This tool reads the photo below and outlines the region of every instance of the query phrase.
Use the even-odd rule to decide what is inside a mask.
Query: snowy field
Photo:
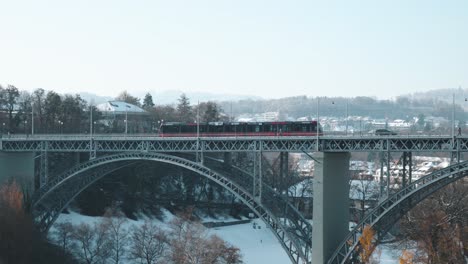
[[[281,264],[290,263],[289,257],[273,234],[261,220],[255,219],[250,223],[231,226],[211,228],[209,232],[217,235],[231,244],[239,248],[242,254],[244,263],[249,264],[257,264],[261,263],[276,264]],[[94,224],[95,222],[100,221],[103,217],[92,217],[81,215],[73,211],[68,214],[61,214],[55,223],[69,222],[75,225],[82,223]],[[400,252],[391,249],[387,246],[379,246],[381,253],[380,259],[382,264],[397,264]],[[168,210],[163,210],[164,217],[164,221],[155,220],[162,229],[168,229],[168,222],[174,217]],[[134,221],[129,219],[125,226],[127,228],[134,226],[138,226],[144,223],[145,217],[141,216],[139,221]],[[52,226],[50,234],[54,232],[54,226]],[[230,219],[222,219],[223,222]],[[254,222],[256,226],[254,229]]]
[[[265,225],[261,220],[256,219],[250,223],[224,227],[220,227],[209,229],[210,233],[215,234],[240,249],[242,254],[244,263],[249,264],[267,263],[272,264],[279,264],[290,263],[289,257],[283,249],[273,234]],[[55,223],[69,222],[75,225],[82,223],[94,224],[95,222],[100,221],[103,217],[92,217],[81,215],[73,211],[68,214],[61,214]],[[164,222],[154,219],[162,229],[168,229],[168,223],[174,216],[169,212],[164,209]],[[145,217],[141,217],[142,220],[137,221],[129,220],[125,225],[126,228],[130,228],[133,226],[143,225]],[[53,225],[49,234],[54,233],[54,227]],[[257,228],[252,228],[255,221]],[[226,221],[226,218],[221,221]]]

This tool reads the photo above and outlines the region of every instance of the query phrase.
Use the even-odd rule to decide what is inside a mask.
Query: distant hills
[[[198,101],[202,102],[211,101],[224,101],[229,100],[233,101],[248,100],[260,100],[263,98],[256,96],[233,94],[223,94],[203,92],[185,92],[186,96],[190,99],[191,104],[193,105],[197,104]],[[150,92],[153,98],[154,103],[158,105],[177,104],[177,101],[184,92],[179,90],[167,90],[160,92]],[[80,96],[84,99],[89,102],[93,99],[95,104],[97,104],[115,99],[113,97],[96,95],[88,92],[79,92]],[[139,98],[142,100],[147,92],[135,92],[128,90],[130,94]]]
[[[329,116],[346,116],[346,111],[351,116],[371,116],[375,118],[397,118],[406,119],[420,114],[438,116],[450,119],[452,111],[452,96],[455,95],[456,113],[457,119],[465,119],[467,115],[464,110],[468,110],[468,89],[454,88],[456,89],[439,89],[398,96],[393,100],[380,100],[374,97],[358,96],[352,98],[338,97],[320,97],[320,115]],[[317,98],[303,95],[276,99],[265,99],[255,96],[232,94],[223,94],[204,92],[185,92],[193,106],[199,102],[213,101],[218,102],[224,111],[235,115],[246,114],[255,114],[269,112],[279,112],[282,116],[301,117],[311,117],[316,116],[317,108]],[[160,92],[150,92],[156,105],[177,104],[180,96],[184,92],[179,90],[167,90]],[[88,101],[92,101],[97,104],[114,99],[108,96],[101,96],[86,92],[81,92],[82,98]],[[142,100],[147,92],[135,92],[128,90],[130,94]]]

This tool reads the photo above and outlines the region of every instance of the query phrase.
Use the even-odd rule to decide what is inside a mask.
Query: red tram
[[[223,137],[246,136],[316,136],[318,131],[319,135],[323,134],[321,127],[317,130],[317,121],[296,121],[292,122],[219,122],[199,123],[199,133],[197,133],[197,123],[167,122],[162,124],[160,128],[160,137],[197,137],[198,135],[201,137]]]

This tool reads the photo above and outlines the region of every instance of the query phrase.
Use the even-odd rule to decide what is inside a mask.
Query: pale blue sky
[[[404,93],[462,86],[468,89],[468,1],[364,0],[320,1],[226,0],[158,1],[78,0],[74,1],[56,0],[42,1],[0,0],[0,84],[15,84],[18,88],[31,90],[38,87],[69,93],[83,91],[112,96],[125,89],[131,92],[157,92],[171,89],[221,93],[248,94],[272,98],[298,95],[319,96],[351,96],[364,95],[388,98]]]

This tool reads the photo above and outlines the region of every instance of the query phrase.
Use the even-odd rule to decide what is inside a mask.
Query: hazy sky
[[[167,0],[163,1],[149,0],[78,0],[74,1],[58,0],[42,1],[0,0],[0,84],[13,84],[21,89],[31,90],[38,87],[69,93],[84,91],[112,96],[125,89],[131,92],[173,90],[259,95],[268,98],[298,95],[343,96],[367,95],[388,98],[400,94],[439,88],[468,87],[468,1],[393,0],[383,1],[370,0],[316,1],[234,0]]]

